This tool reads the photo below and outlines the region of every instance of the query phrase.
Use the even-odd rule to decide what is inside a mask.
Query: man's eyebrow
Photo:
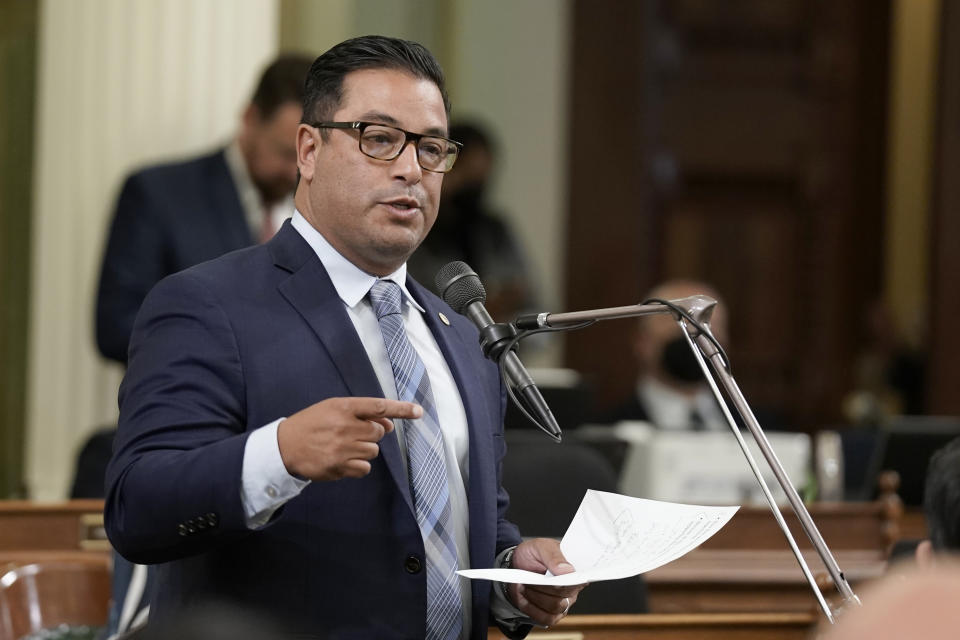
[[[399,121],[393,117],[382,112],[372,111],[368,111],[358,118],[359,121],[366,121],[377,122],[394,126],[399,126]]]
[[[391,116],[382,112],[372,111],[365,113],[357,119],[360,121],[377,122],[401,128],[398,120]],[[449,136],[445,128],[439,127],[431,127],[418,133],[431,136],[445,137]]]

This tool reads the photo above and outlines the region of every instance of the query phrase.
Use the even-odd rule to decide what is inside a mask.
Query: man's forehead
[[[360,120],[365,119],[377,121],[421,132],[444,134],[447,129],[447,117],[441,92],[437,85],[430,79],[416,76],[404,70],[387,68],[354,70],[343,77],[342,98],[336,114],[336,119]]]

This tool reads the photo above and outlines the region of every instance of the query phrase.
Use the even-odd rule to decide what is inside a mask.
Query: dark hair
[[[257,108],[261,119],[266,120],[270,119],[281,106],[289,102],[302,103],[305,92],[305,80],[311,64],[310,58],[297,54],[286,54],[279,57],[266,67],[261,76],[250,102]]]
[[[415,77],[429,80],[436,84],[442,95],[446,112],[450,114],[450,102],[445,87],[443,71],[434,56],[423,46],[415,42],[382,36],[363,36],[344,41],[325,52],[314,61],[307,76],[303,108],[303,122],[308,124],[331,119],[341,102],[343,95],[342,85],[344,77],[351,72],[366,69],[394,69],[408,72]]]
[[[934,454],[929,462],[924,491],[924,508],[929,535],[933,548],[939,551],[960,551],[960,437],[953,440]]]

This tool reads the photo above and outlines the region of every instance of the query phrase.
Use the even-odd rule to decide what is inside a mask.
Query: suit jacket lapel
[[[317,335],[352,396],[363,397],[385,397],[369,359],[343,304],[321,262],[309,245],[287,221],[269,244],[276,266],[291,273],[279,286],[280,293],[297,311]],[[413,513],[413,504],[395,430],[380,441],[380,455]]]

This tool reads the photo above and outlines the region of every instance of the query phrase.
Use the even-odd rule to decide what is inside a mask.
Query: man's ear
[[[244,110],[242,117],[243,127],[249,130],[254,128],[262,122],[260,111],[255,105],[251,103]]]
[[[297,131],[296,145],[297,153],[297,163],[300,174],[303,179],[310,181],[313,177],[315,169],[317,153],[320,143],[319,137],[316,129],[305,124],[300,124]]]
[[[918,544],[916,548],[915,555],[916,563],[920,568],[925,569],[931,568],[935,564],[936,558],[930,539],[925,539]]]

